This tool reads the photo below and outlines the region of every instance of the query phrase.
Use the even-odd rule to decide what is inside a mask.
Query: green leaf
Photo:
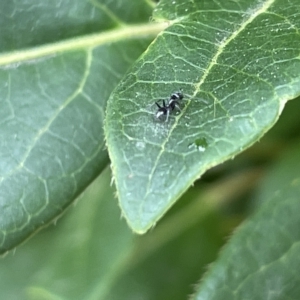
[[[52,226],[38,234],[30,242],[23,246],[14,253],[10,253],[0,261],[0,298],[8,300],[19,299],[102,299],[101,296],[106,293],[120,271],[127,256],[132,248],[133,236],[124,221],[120,221],[120,211],[116,200],[113,196],[113,190],[110,186],[110,172],[105,171],[85,193],[76,206],[72,208],[67,216],[58,222],[56,226]]]
[[[200,273],[205,271],[206,265],[214,260],[217,255],[222,239],[220,235],[220,216],[212,214],[208,216],[204,220],[200,218],[200,220],[186,232],[170,240],[160,248],[151,251],[149,256],[147,249],[143,245],[145,244],[151,248],[161,241],[159,233],[155,231],[148,236],[142,237],[135,246],[135,252],[133,253],[131,263],[127,270],[115,281],[110,291],[107,295],[106,299],[115,300],[147,299],[164,300],[168,299],[177,300],[187,299],[189,295],[193,292],[193,285]],[[179,223],[179,226],[184,226],[184,224]],[[177,230],[173,227],[173,231]]]
[[[118,86],[108,102],[105,132],[120,204],[130,226],[138,233],[143,233],[154,224],[192,183],[208,169],[236,155],[262,137],[277,120],[286,101],[300,94],[300,35],[299,0],[268,0],[216,1],[204,0],[202,1],[161,1],[155,11],[154,16],[158,19],[173,19],[170,25],[155,41],[135,64],[129,73]],[[156,102],[167,98],[181,87],[185,96],[181,104],[181,112],[172,111],[168,121],[155,120]]]
[[[128,68],[145,49],[151,40],[162,28],[163,24],[141,24],[140,21],[147,23],[152,9],[145,1],[135,0],[122,1],[117,5],[110,1],[75,1],[69,2],[57,0],[43,3],[37,0],[24,2],[2,1],[0,5],[1,14],[0,51],[0,85],[1,89],[0,102],[0,254],[11,249],[62,213],[65,209],[107,165],[108,157],[104,147],[103,121],[107,98]]]
[[[299,267],[300,261],[299,256],[300,234],[299,230],[300,224],[299,212],[300,208],[300,179],[299,170],[300,166],[299,153],[300,143],[282,159],[269,173],[260,189],[265,191],[263,195],[263,203],[258,211],[242,226],[238,229],[204,279],[193,299],[201,300],[252,299],[299,299],[300,295],[299,282]]]
[[[220,193],[214,193],[221,190],[223,185],[211,187],[199,197],[199,188],[191,189],[184,197],[183,202],[173,208],[163,221],[150,234],[141,237],[133,235],[124,221],[120,221],[120,211],[116,200],[113,196],[114,190],[109,186],[110,174],[107,169],[91,185],[65,217],[49,228],[39,233],[28,243],[19,247],[15,253],[10,253],[0,261],[0,299],[10,300],[21,299],[35,300],[82,299],[89,300],[98,299],[126,299],[130,300],[138,298],[143,299],[185,299],[187,294],[193,293],[193,284],[199,276],[199,269],[205,271],[206,264],[214,260],[220,247],[225,241],[224,236],[228,234],[228,230],[224,230],[224,225],[221,214],[217,212],[213,212],[211,203],[220,200]],[[240,177],[236,181],[241,183],[245,180]]]
[[[263,182],[257,190],[255,200],[255,204],[257,207],[266,201],[267,201],[270,196],[283,186],[287,186],[291,184],[294,180],[296,178],[300,176],[298,165],[300,160],[300,144],[292,145],[291,149],[288,148],[286,152],[284,152],[284,156],[279,159],[273,167],[269,169]]]

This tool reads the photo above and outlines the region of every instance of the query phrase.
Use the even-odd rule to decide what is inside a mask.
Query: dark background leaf
[[[193,299],[201,300],[208,299],[214,300],[239,299],[246,299],[250,297],[254,299],[298,299],[300,294],[298,273],[300,265],[299,254],[299,244],[300,236],[299,231],[300,221],[299,217],[300,203],[300,178],[299,171],[295,175],[295,170],[299,170],[299,153],[300,144],[298,143],[269,171],[269,175],[265,178],[259,190],[266,191],[260,194],[262,204],[254,215],[242,226],[238,229],[221,254],[219,258],[208,273]]]
[[[120,212],[113,194],[113,190],[109,185],[111,173],[107,171],[97,179],[93,185],[80,199],[76,207],[72,207],[66,218],[59,220],[57,225],[53,226],[37,235],[27,244],[17,249],[15,253],[9,253],[0,263],[0,298],[8,300],[23,299],[77,299],[98,299],[109,287],[109,282],[113,280],[118,272],[132,247],[133,236],[125,223],[120,221]]]
[[[0,105],[0,252],[2,253],[14,247],[37,230],[61,214],[68,205],[83,191],[108,163],[108,159],[104,144],[103,123],[106,104],[109,95],[133,61],[144,51],[152,38],[160,29],[154,26],[144,27],[137,25],[128,26],[126,23],[147,22],[151,11],[150,6],[140,1],[124,1],[117,7],[110,2],[55,1],[44,3],[37,1],[20,3],[2,1],[1,17],[2,27],[0,35],[1,41],[0,51],[5,52],[0,58],[0,84],[1,88]],[[79,35],[83,35],[73,40],[61,40]],[[140,14],[133,10],[126,10],[133,7],[140,10]],[[99,35],[86,35],[97,31]],[[116,19],[122,20],[123,23],[116,23]],[[107,33],[108,28],[116,30]],[[42,46],[34,48],[27,47]]]

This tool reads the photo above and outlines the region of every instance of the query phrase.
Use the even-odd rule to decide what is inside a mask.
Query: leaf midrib
[[[261,4],[255,9],[251,10],[252,13],[249,18],[244,20],[239,27],[239,28],[230,34],[230,36],[220,43],[218,49],[215,54],[212,58],[210,63],[200,80],[195,86],[195,90],[193,94],[183,110],[183,112],[185,111],[191,102],[191,99],[195,97],[199,91],[202,85],[209,74],[211,69],[217,64],[218,57],[222,54],[225,47],[241,33],[255,18],[263,13],[265,13],[268,9],[276,0],[267,0],[262,6]],[[162,144],[161,149],[158,155],[154,164],[151,172],[149,175],[149,179],[145,196],[143,200],[140,205],[140,211],[142,210],[144,201],[150,192],[150,183],[152,179],[157,166],[164,151],[165,147],[178,123],[184,113],[182,113],[176,119],[167,136],[165,140]],[[141,224],[142,213],[140,213],[139,218],[139,223]],[[144,231],[148,229],[149,228],[144,228]]]
[[[108,43],[110,43],[130,38],[138,38],[147,35],[151,35],[155,36],[170,24],[166,22],[157,23],[137,24],[103,32],[96,34],[92,34],[66,40],[62,41],[19,51],[7,52],[0,54],[0,66],[24,61],[33,60],[41,57],[54,55],[58,53],[68,52],[81,49],[92,48]]]

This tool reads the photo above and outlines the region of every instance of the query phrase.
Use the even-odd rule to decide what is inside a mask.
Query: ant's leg
[[[177,101],[175,101],[175,106],[177,110],[181,111],[181,109],[179,105],[179,102]]]
[[[167,109],[166,118],[166,122],[168,122],[169,114],[170,113],[169,109]]]
[[[156,101],[155,104],[156,104],[158,108],[162,108]]]

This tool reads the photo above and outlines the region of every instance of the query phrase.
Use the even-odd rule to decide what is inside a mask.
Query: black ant
[[[158,109],[155,116],[158,120],[161,116],[166,116],[166,121],[168,121],[168,119],[170,112],[174,110],[176,108],[179,110],[181,110],[178,102],[184,98],[183,92],[182,94],[182,89],[180,89],[180,92],[176,92],[172,94],[171,95],[169,99],[167,105],[164,99],[163,101],[163,105],[162,106],[160,105],[156,102],[154,103],[157,105]]]

